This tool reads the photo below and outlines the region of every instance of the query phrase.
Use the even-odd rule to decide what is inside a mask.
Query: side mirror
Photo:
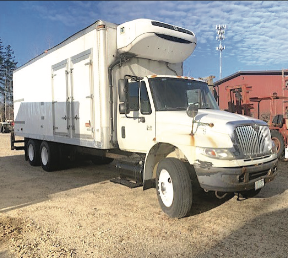
[[[118,84],[118,88],[119,102],[127,102],[128,98],[128,80],[126,79],[119,79]]]
[[[193,103],[195,104],[191,104],[187,107],[186,112],[188,116],[194,119],[198,113],[198,103]]]
[[[129,103],[127,103],[123,102],[125,103],[120,103],[119,106],[119,113],[122,114],[126,114],[130,112],[129,107],[127,104]]]

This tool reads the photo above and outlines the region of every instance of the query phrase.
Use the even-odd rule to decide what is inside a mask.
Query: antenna
[[[216,25],[216,29],[217,33],[216,40],[219,40],[219,46],[215,48],[217,49],[215,50],[219,50],[220,52],[220,79],[222,79],[222,52],[225,48],[225,46],[223,46],[221,42],[225,39],[224,33],[225,34],[226,25]]]

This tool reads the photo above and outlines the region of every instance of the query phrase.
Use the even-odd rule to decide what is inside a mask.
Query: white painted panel
[[[74,64],[73,63],[72,78],[72,92],[73,100],[72,105],[73,137],[82,138],[92,138],[93,134],[94,122],[92,116],[92,103],[93,97],[91,89],[91,66],[90,57],[80,61]]]
[[[67,102],[67,83],[66,66],[62,68],[55,71],[53,69],[52,74],[52,78],[53,98],[52,102],[53,116],[53,129],[54,134],[62,135],[64,136],[68,136],[68,118],[69,116],[67,108],[68,103]]]

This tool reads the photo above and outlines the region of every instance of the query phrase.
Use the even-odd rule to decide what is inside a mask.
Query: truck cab
[[[119,100],[118,104],[117,131],[117,139],[121,150],[145,154],[145,163],[143,175],[144,189],[148,188],[152,185],[150,180],[155,181],[159,201],[163,210],[171,216],[179,217],[179,213],[183,212],[183,207],[176,207],[175,197],[180,200],[184,196],[175,196],[184,189],[188,192],[183,195],[188,195],[192,192],[191,185],[185,181],[191,182],[191,174],[187,166],[196,173],[200,185],[204,190],[225,193],[231,192],[242,193],[258,193],[264,185],[275,178],[277,167],[277,158],[276,149],[271,137],[268,125],[262,121],[241,115],[232,114],[225,111],[221,111],[210,91],[206,82],[197,79],[181,76],[152,75],[144,77],[126,76],[127,78],[119,80],[118,89]],[[192,194],[191,198],[187,202],[192,202]]]

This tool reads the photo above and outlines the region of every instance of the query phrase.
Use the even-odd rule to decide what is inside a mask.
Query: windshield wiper
[[[174,110],[186,110],[186,108],[184,107],[166,107],[165,110],[171,110],[169,111]]]

